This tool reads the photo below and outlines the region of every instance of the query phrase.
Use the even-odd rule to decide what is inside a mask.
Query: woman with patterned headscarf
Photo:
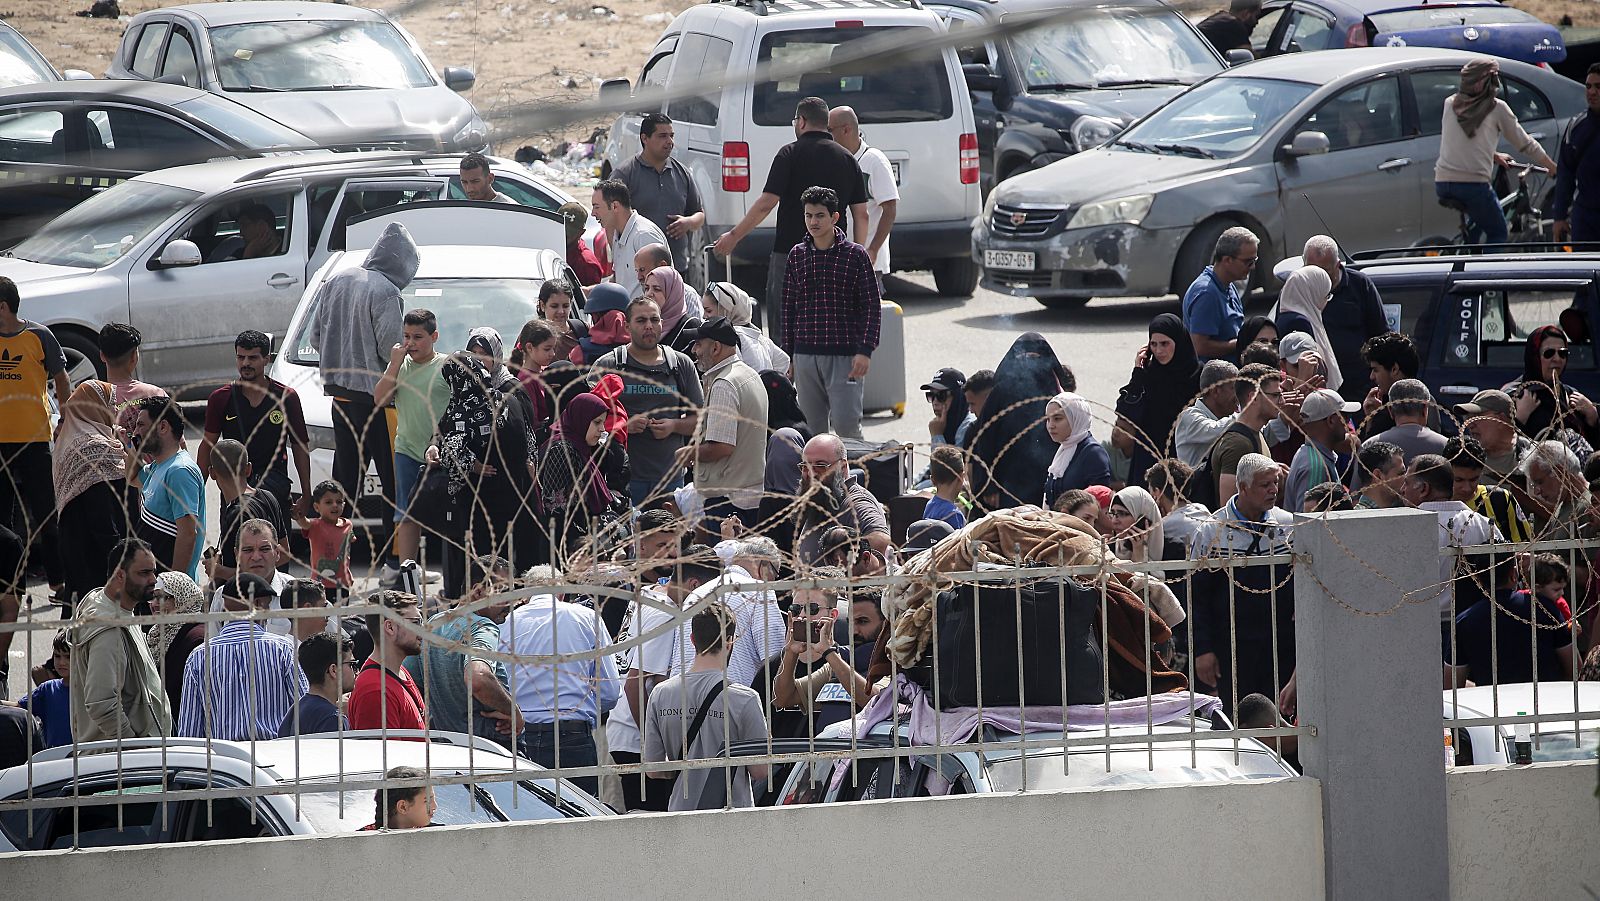
[[[1461,68],[1459,90],[1446,99],[1442,113],[1441,142],[1435,169],[1436,194],[1441,202],[1452,201],[1464,207],[1469,220],[1468,239],[1470,243],[1502,244],[1508,240],[1507,226],[1493,187],[1494,166],[1511,164],[1510,156],[1495,152],[1503,136],[1520,153],[1532,157],[1553,175],[1557,166],[1535,139],[1526,134],[1506,102],[1498,97],[1500,89],[1499,63],[1492,59],[1475,59]]]
[[[181,619],[173,622],[157,623],[146,635],[146,643],[152,659],[160,671],[164,687],[173,709],[178,709],[180,704],[184,669],[191,652],[205,642],[205,622]],[[206,611],[206,596],[196,582],[182,572],[168,571],[157,575],[151,602],[152,612],[159,615],[171,614],[197,617]]]
[[[52,461],[62,560],[65,572],[65,590],[62,598],[70,614],[72,604],[105,583],[110,574],[109,558],[113,547],[129,533],[126,500],[126,455],[115,425],[114,388],[108,382],[86,381],[75,389],[64,406]]]

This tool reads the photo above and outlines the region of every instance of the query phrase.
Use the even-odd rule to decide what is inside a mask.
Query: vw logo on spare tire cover
[[[1467,41],[1476,41],[1480,36],[1479,30],[1473,27],[1464,28],[1463,35]]]

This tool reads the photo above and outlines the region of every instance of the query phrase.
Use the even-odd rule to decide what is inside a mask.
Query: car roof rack
[[[305,737],[369,740],[402,739],[407,740],[425,740],[431,743],[472,749],[507,757],[512,756],[507,748],[487,738],[456,732],[444,732],[432,730],[396,729],[381,730],[348,730],[341,733],[322,733]]]
[[[722,4],[747,9],[757,16],[764,16],[773,14],[844,9],[866,9],[870,8],[893,9],[924,9],[921,0],[705,0],[710,4]]]
[[[233,742],[191,737],[152,737],[82,742],[49,748],[32,756],[29,760],[35,764],[93,754],[100,754],[153,749],[164,749],[185,751],[204,750],[213,755],[240,760],[255,765],[255,760],[248,748]]]
[[[1361,251],[1351,255],[1351,260],[1358,263],[1389,262],[1412,262],[1437,258],[1510,257],[1522,260],[1575,259],[1591,254],[1600,256],[1600,242],[1540,242],[1464,245],[1429,245]]]
[[[324,155],[311,155],[288,158],[279,158],[278,162],[252,170],[236,179],[240,183],[261,179],[289,170],[307,168],[335,167],[352,161],[349,154],[332,153]],[[361,157],[359,163],[408,163],[414,165],[425,165],[434,160],[449,158],[450,154],[443,152],[411,151],[379,152]]]

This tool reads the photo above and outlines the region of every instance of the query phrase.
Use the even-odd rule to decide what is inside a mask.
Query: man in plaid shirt
[[[782,301],[783,349],[791,355],[799,405],[813,434],[831,432],[845,438],[862,438],[863,382],[879,339],[881,299],[872,261],[864,246],[847,240],[838,225],[842,203],[833,189],[813,186],[801,194],[807,236],[788,253]]]

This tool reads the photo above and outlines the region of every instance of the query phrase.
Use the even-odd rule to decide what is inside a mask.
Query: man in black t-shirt
[[[309,440],[300,400],[294,389],[267,377],[266,371],[270,358],[270,339],[262,332],[247,329],[236,337],[235,353],[239,377],[236,382],[216,389],[208,399],[203,436],[196,460],[203,474],[210,472],[209,459],[216,442],[223,437],[239,441],[247,448],[252,470],[250,485],[273,494],[282,510],[289,510],[288,456],[291,449],[303,492],[311,484]]]
[[[801,194],[812,185],[831,188],[850,211],[848,222],[841,220],[839,226],[849,235],[866,235],[869,197],[861,170],[852,154],[832,140],[828,127],[829,106],[822,98],[808,97],[798,103],[794,123],[797,139],[777,152],[761,194],[741,221],[717,240],[714,248],[719,256],[730,257],[740,242],[776,208],[776,234],[770,257],[763,309],[770,312],[773,318],[765,325],[774,341],[781,343],[782,331],[780,305],[788,252],[806,238]]]
[[[1238,49],[1251,50],[1251,33],[1261,13],[1261,0],[1231,0],[1229,10],[1217,12],[1208,17],[1197,26],[1202,35],[1208,39],[1220,54],[1225,55],[1229,50]]]

